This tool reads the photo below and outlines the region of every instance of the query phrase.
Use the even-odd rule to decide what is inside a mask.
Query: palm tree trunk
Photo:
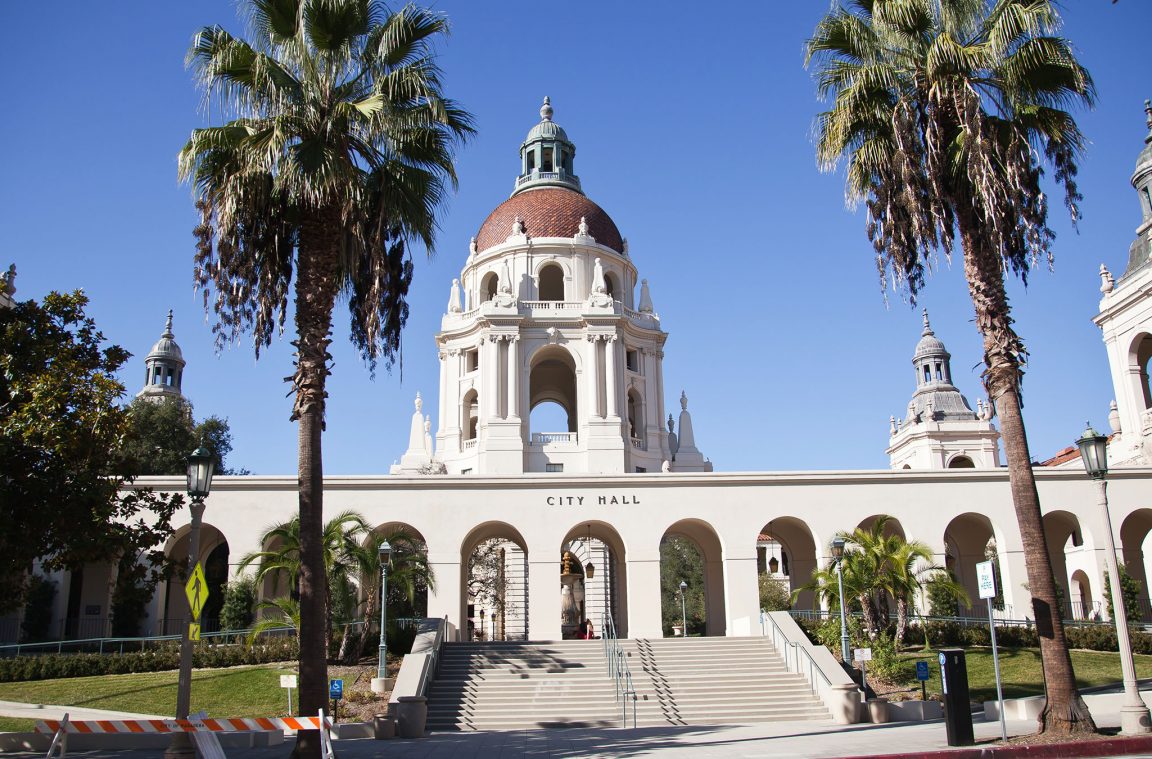
[[[906,631],[908,618],[908,602],[906,598],[902,597],[897,599],[897,617],[895,639],[895,644],[897,651],[902,647],[903,639]]]
[[[292,379],[296,395],[293,418],[299,422],[298,478],[300,529],[300,713],[311,717],[327,706],[327,581],[324,559],[324,545],[322,438],[332,312],[336,289],[335,274],[337,218],[321,212],[314,215],[301,228],[296,286],[296,370]],[[319,731],[299,731],[294,756],[318,758],[321,750]]]
[[[1024,354],[1023,343],[1014,331],[999,256],[984,245],[977,231],[978,220],[972,212],[970,203],[960,202],[957,220],[963,246],[965,273],[985,351],[985,386],[999,416],[1012,496],[1024,552],[1028,584],[1039,637],[1047,700],[1039,718],[1038,730],[1059,733],[1096,732],[1095,724],[1077,688],[1057,601],[1056,587],[1043,528],[1041,510],[1022,416],[1019,385],[1022,374],[1019,361]]]

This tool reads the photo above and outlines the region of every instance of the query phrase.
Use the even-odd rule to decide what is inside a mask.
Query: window
[[[536,154],[535,150],[530,150],[527,155],[527,172],[530,173],[535,170],[536,166]]]
[[[635,473],[646,473],[647,471],[646,467],[637,466],[636,468],[635,466]]]
[[[471,474],[473,470],[472,469],[472,468],[461,469],[461,474],[464,475]]]
[[[545,471],[551,473],[559,473],[564,471],[564,467],[563,463],[547,463]]]
[[[477,371],[479,364],[479,353],[478,349],[467,350],[465,357],[465,369],[466,373],[469,373]]]
[[[560,266],[549,264],[541,268],[539,275],[539,301],[564,301],[564,273]]]
[[[626,350],[626,366],[629,371],[640,373],[639,365],[638,350]]]
[[[553,148],[543,148],[543,154],[541,170],[545,172],[550,172],[554,171],[553,164]]]

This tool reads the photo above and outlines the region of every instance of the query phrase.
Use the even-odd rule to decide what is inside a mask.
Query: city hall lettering
[[[594,502],[598,505],[639,505],[640,501],[638,497],[634,495],[605,495],[597,496]],[[585,496],[549,496],[545,498],[548,506],[562,506],[566,505],[579,506],[583,506],[585,501]],[[589,503],[593,502],[590,498]]]

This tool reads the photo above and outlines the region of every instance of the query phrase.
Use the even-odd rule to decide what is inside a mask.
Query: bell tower
[[[546,97],[537,123],[520,146],[520,169],[512,196],[490,213],[471,242],[468,257],[458,279],[453,280],[437,340],[440,361],[439,418],[435,435],[434,460],[451,474],[582,473],[656,472],[676,468],[670,430],[664,428],[663,348],[668,336],[662,330],[646,279],[641,281],[627,245],[611,216],[586,196],[573,168],[576,146],[553,120],[552,104]],[[712,466],[695,449],[685,450],[692,469]]]
[[[181,388],[183,368],[186,364],[179,346],[175,341],[173,331],[173,312],[169,310],[164,331],[145,358],[146,370],[146,380],[144,386],[137,394],[137,398],[155,399],[168,398],[184,400]]]
[[[999,434],[992,422],[994,407],[979,400],[975,413],[952,382],[949,353],[930,327],[927,310],[924,310],[922,336],[915,349],[912,361],[916,378],[916,389],[908,406],[907,415],[903,420],[890,419],[890,445],[887,449],[893,469],[992,468],[999,466],[998,449]]]

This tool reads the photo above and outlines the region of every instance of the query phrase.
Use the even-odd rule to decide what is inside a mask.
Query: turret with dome
[[[160,338],[154,345],[145,358],[146,370],[146,378],[143,388],[137,393],[137,397],[151,400],[172,398],[184,400],[181,388],[184,368],[186,364],[180,347],[175,340],[173,329],[173,312],[169,309],[164,330]]]
[[[439,417],[434,444],[418,435],[420,407],[414,415],[409,449],[395,472],[425,471],[428,466],[451,473],[510,474],[526,472],[602,473],[712,470],[691,440],[680,452],[673,429],[666,428],[662,360],[667,333],[662,331],[646,280],[641,281],[625,241],[611,217],[587,196],[573,166],[577,147],[553,118],[552,102],[546,97],[537,123],[520,146],[520,168],[511,197],[493,210],[481,224],[459,278],[453,281],[437,341],[440,360]],[[692,429],[686,406],[680,420]]]

